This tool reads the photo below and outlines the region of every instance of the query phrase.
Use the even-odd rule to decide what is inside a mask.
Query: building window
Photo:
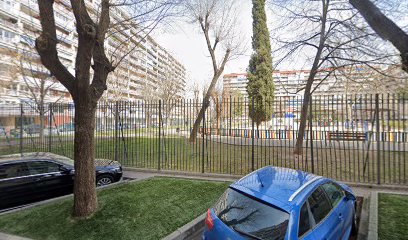
[[[2,29],[0,29],[0,40],[11,43],[11,41],[12,43],[15,36],[15,34],[6,30]]]

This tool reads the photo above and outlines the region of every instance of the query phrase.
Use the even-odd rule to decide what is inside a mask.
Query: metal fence
[[[95,123],[96,154],[97,158],[116,159],[125,166],[156,169],[242,175],[266,165],[288,167],[307,171],[344,181],[384,184],[407,184],[408,156],[407,95],[371,95],[317,96],[312,98],[308,117],[307,130],[304,136],[303,154],[300,158],[293,155],[299,123],[302,97],[275,97],[271,119],[257,127],[249,117],[249,105],[253,103],[244,99],[225,98],[212,100],[200,126],[199,133],[193,144],[188,140],[195,118],[203,103],[191,100],[155,101],[101,103],[98,107]],[[15,106],[0,106],[0,154],[46,151],[73,157],[74,119],[74,105],[53,104],[46,106],[43,115],[26,103]]]

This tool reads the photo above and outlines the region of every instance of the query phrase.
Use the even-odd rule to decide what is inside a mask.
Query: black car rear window
[[[249,197],[235,190],[228,188],[220,198],[214,207],[215,213],[222,222],[245,237],[253,236],[257,239],[273,240],[284,239],[288,225],[289,217],[288,213],[279,209],[263,203],[255,199]]]

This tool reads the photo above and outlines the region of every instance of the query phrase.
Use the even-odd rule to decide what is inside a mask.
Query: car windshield
[[[214,207],[214,212],[222,222],[240,234],[251,239],[279,240],[284,239],[286,232],[289,219],[289,215],[288,213],[270,205],[265,204],[247,196],[235,190],[228,188],[220,198]]]

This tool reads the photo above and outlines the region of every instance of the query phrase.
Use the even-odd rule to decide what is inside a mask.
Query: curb
[[[162,239],[165,240],[181,240],[188,239],[188,237],[197,231],[204,227],[204,221],[206,214],[207,213],[204,213],[192,221],[181,227],[169,235]]]
[[[357,240],[365,240],[369,239],[367,237],[369,221],[369,217],[370,213],[369,214],[370,208],[369,210],[370,204],[370,197],[365,197],[362,204],[360,217],[358,229]]]
[[[377,185],[379,184],[362,183],[352,182],[343,181],[339,181],[337,182],[341,182],[351,187],[356,187],[367,188],[380,191],[381,192],[386,192],[390,190],[393,191],[408,191],[408,186],[402,185],[395,185],[383,184]]]
[[[195,177],[199,179],[203,179],[219,181],[235,181],[240,179],[248,174],[241,175],[210,173],[190,172],[186,171],[162,170],[143,168],[129,167],[124,166],[123,170],[127,171],[147,173],[151,173],[156,174],[162,176],[173,176],[180,177],[184,176],[187,178]],[[399,185],[381,184],[380,185],[372,183],[360,183],[356,182],[340,181],[333,179],[338,182],[341,182],[351,187],[361,187],[375,190],[377,189],[382,192],[387,190],[404,191],[408,191],[408,186],[403,185]]]
[[[373,240],[377,240],[378,238],[378,192],[375,191],[371,193],[370,200],[370,208],[369,219],[368,232],[367,239]]]
[[[195,179],[211,181],[236,181],[243,177],[244,175],[238,175],[216,174],[206,173],[186,172],[178,171],[164,170],[144,169],[129,167],[123,167],[124,172],[125,171],[134,172],[149,173],[153,174],[156,176],[174,177],[190,179]]]

